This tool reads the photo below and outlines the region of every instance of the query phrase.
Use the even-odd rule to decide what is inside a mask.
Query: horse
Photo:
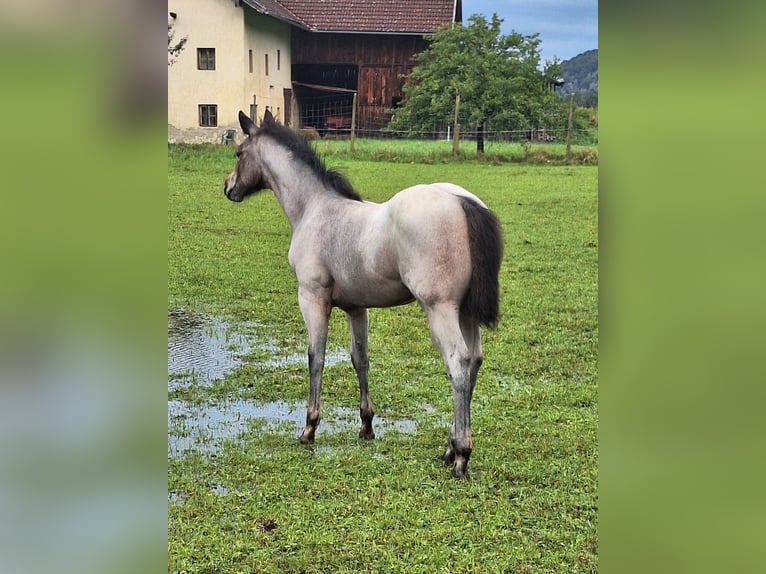
[[[373,408],[368,389],[368,308],[392,307],[417,301],[428,317],[431,338],[444,360],[453,392],[454,416],[447,446],[442,458],[457,479],[465,478],[473,446],[470,427],[470,406],[479,370],[483,361],[480,326],[496,328],[499,318],[499,272],[503,251],[503,236],[499,220],[477,196],[452,183],[419,184],[400,191],[383,203],[365,202],[343,174],[327,167],[307,142],[295,131],[279,124],[267,109],[259,127],[240,110],[239,123],[246,137],[236,150],[237,163],[224,182],[224,194],[230,201],[239,202],[259,191],[270,188],[288,219],[292,230],[288,259],[297,280],[299,307],[308,332],[308,367],[310,384],[305,426],[299,438],[302,444],[312,444],[321,416],[320,402],[329,317],[334,306],[346,313],[351,337],[351,359],[360,387],[360,438],[373,440]]]

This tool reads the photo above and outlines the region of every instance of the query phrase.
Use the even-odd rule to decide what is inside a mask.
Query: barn
[[[341,0],[322,2],[299,0],[280,0],[280,4],[291,12],[303,25],[293,25],[291,42],[292,60],[292,81],[300,127],[316,127],[324,136],[350,129],[353,92],[357,92],[357,130],[360,135],[369,135],[385,126],[389,118],[388,112],[403,99],[402,88],[406,77],[415,64],[414,56],[428,46],[424,36],[463,20],[461,0]]]

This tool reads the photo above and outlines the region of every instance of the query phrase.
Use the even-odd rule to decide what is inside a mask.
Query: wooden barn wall
[[[415,65],[413,56],[428,47],[428,43],[422,36],[313,33],[293,28],[292,37],[292,64],[309,64],[354,65],[358,66],[358,82],[359,126],[363,129],[375,126],[379,127],[386,110],[390,109],[394,98],[401,98],[404,78]]]

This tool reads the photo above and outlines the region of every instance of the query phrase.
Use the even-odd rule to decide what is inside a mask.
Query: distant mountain
[[[580,105],[590,107],[597,107],[598,103],[598,49],[593,49],[580,54],[561,63],[562,69],[562,77],[565,83],[558,91],[563,95],[568,96],[571,92],[575,92],[575,101]]]

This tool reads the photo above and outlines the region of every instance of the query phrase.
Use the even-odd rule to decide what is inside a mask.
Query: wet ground
[[[194,380],[204,385],[213,385],[251,359],[255,365],[275,367],[306,363],[305,353],[298,353],[293,349],[282,349],[274,342],[255,335],[264,330],[262,325],[251,323],[234,326],[219,319],[181,311],[173,311],[168,314],[168,391],[188,386]],[[305,421],[306,403],[283,401],[262,402],[234,400],[212,405],[198,405],[175,399],[168,401],[168,456],[177,457],[190,450],[215,451],[226,440],[239,438],[254,423],[271,432],[284,432],[298,436]],[[358,409],[349,407],[330,407],[324,404],[322,422],[317,431],[318,436],[343,432],[355,433],[359,425]],[[392,430],[404,433],[411,433],[417,431],[417,422],[410,419],[390,419],[376,415],[374,423],[375,433],[379,437]],[[345,349],[334,349],[327,352],[326,366],[351,360]],[[424,410],[433,411],[433,406],[423,405]],[[256,350],[257,360],[246,358],[253,355]]]
[[[243,333],[249,328],[256,325],[243,325],[237,332],[226,322],[192,313],[175,311],[168,314],[168,375],[181,375],[199,378],[203,384],[212,384],[240,366],[242,362],[239,357],[248,354],[253,348],[254,340]],[[182,377],[174,379],[173,385],[169,383],[169,387],[175,386]]]

